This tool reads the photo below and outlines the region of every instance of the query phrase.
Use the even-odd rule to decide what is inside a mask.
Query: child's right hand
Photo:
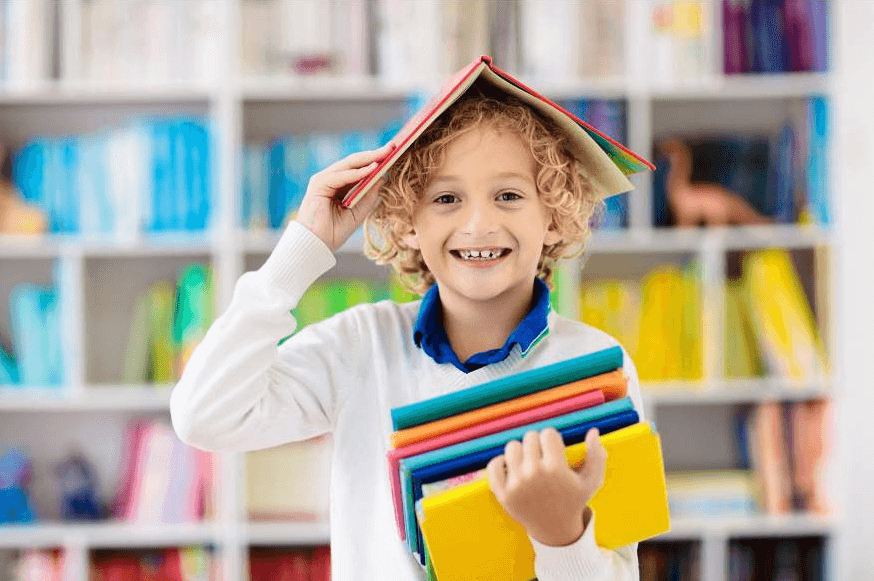
[[[391,151],[395,145],[388,143],[377,149],[354,153],[338,161],[310,177],[307,190],[299,208],[295,220],[305,226],[321,239],[333,251],[337,251],[377,205],[379,201],[378,187],[374,187],[353,208],[343,208],[339,203],[351,187],[372,172],[380,161]]]

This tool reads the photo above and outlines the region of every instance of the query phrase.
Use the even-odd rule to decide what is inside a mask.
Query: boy
[[[335,581],[424,579],[424,572],[396,534],[385,455],[390,445],[390,409],[615,345],[615,339],[587,325],[561,317],[549,308],[549,283],[555,258],[581,251],[598,198],[566,150],[564,138],[549,121],[510,96],[497,100],[471,89],[442,114],[390,168],[379,187],[351,209],[343,209],[336,201],[391,151],[388,147],[352,154],[313,176],[299,210],[263,267],[240,277],[230,304],[195,351],[171,397],[171,415],[180,439],[203,449],[255,450],[332,431],[334,440],[331,486],[332,575]],[[606,454],[594,429],[586,437],[591,449],[584,466],[575,471],[566,464],[561,436],[554,430],[545,430],[512,442],[488,466],[488,479],[495,494],[508,513],[526,528],[535,550],[535,568],[539,581],[594,579],[638,579],[637,544],[611,551],[596,547],[593,533],[594,514],[585,505],[603,482]],[[409,288],[425,296],[419,301],[399,305],[390,301],[360,305],[304,329],[276,348],[296,323],[288,313],[311,283],[336,263],[333,253],[366,218],[367,255],[381,263],[391,263]],[[643,421],[637,376],[631,359],[625,354],[628,393]],[[369,228],[378,229],[383,246],[371,240]]]

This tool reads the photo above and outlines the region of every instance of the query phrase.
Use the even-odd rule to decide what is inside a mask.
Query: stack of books
[[[604,483],[588,504],[597,515],[594,533],[597,545],[610,549],[641,541],[670,530],[670,524],[660,439],[652,424],[641,421],[627,393],[627,379],[623,372],[623,350],[617,346],[530,370],[392,410],[392,447],[387,454],[398,532],[431,576],[444,581],[469,578],[475,570],[478,580],[527,581],[535,577],[533,547],[524,528],[506,513],[491,491],[484,469],[491,459],[502,454],[508,441],[521,440],[527,431],[553,427],[563,435],[569,466],[578,467],[586,458],[585,434],[595,426],[608,455]]]

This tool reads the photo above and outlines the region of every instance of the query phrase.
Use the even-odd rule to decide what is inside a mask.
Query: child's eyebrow
[[[510,172],[502,172],[494,175],[494,179],[509,178],[517,178],[527,182],[533,185],[533,182],[529,176],[516,172],[508,171]],[[436,177],[431,181],[431,185],[444,182],[455,183],[461,182],[462,180],[459,176],[450,175],[446,176],[440,176]]]

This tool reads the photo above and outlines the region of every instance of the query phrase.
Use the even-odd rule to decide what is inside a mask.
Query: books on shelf
[[[197,546],[129,551],[101,551],[94,553],[89,562],[89,578],[95,581],[139,581],[147,579],[159,579],[169,581],[211,581],[220,579],[221,561],[210,548]]]
[[[0,87],[27,87],[43,84],[57,75],[55,56],[58,41],[53,26],[58,17],[58,2],[34,2],[30,0],[6,0],[0,4]]]
[[[60,137],[38,136],[31,139],[14,153],[12,179],[26,200],[47,214],[50,232],[102,237],[124,241],[137,239],[144,233],[188,232],[205,230],[211,225],[214,191],[212,173],[213,130],[210,122],[187,116],[164,118],[139,119],[122,126],[87,134]]]
[[[283,445],[247,453],[245,457],[245,472],[246,508],[249,520],[264,521],[288,521],[327,522],[329,518],[329,495],[332,440],[326,435],[307,440],[287,443]]]
[[[672,264],[662,264],[648,271],[640,283],[610,278],[582,282],[579,293],[580,320],[606,332],[620,341],[634,361],[641,380],[700,380],[703,373],[702,343],[703,339],[701,293],[697,279],[697,261],[692,261],[681,268]]]
[[[723,70],[724,74],[796,72],[824,72],[829,69],[829,57],[827,49],[830,42],[828,27],[830,2],[821,0],[800,0],[749,2],[741,0],[722,0],[723,46]]]
[[[10,290],[9,303],[11,351],[0,354],[0,385],[17,388],[32,387],[60,387],[65,379],[65,365],[63,350],[60,294],[55,285],[49,286],[27,283],[19,283]]]
[[[210,266],[192,262],[184,267],[175,281],[163,280],[154,281],[135,299],[124,357],[121,382],[130,385],[148,383],[165,385],[173,382],[180,377],[193,351],[205,335],[215,316],[214,274]]]
[[[504,511],[492,493],[483,472],[490,459],[502,454],[507,441],[521,439],[526,431],[553,427],[562,434],[569,464],[578,467],[585,459],[585,434],[596,426],[609,453],[604,484],[589,504],[597,514],[594,536],[599,545],[614,548],[653,536],[670,529],[660,439],[650,424],[642,423],[625,391],[621,348],[615,347],[505,377],[463,390],[392,409],[393,444],[387,455],[399,536],[406,541],[410,551],[440,580],[465,579],[474,571],[483,579],[532,579],[534,554],[526,532]]]
[[[814,223],[827,228],[831,223],[831,205],[828,184],[828,143],[830,138],[828,124],[828,102],[822,96],[800,99],[799,112],[788,114],[777,131],[768,133],[740,134],[713,133],[705,136],[672,136],[687,143],[691,150],[692,164],[690,179],[691,183],[707,183],[718,184],[741,196],[756,210],[778,224],[793,223]],[[657,153],[653,178],[653,224],[657,227],[673,225],[675,221],[668,204],[667,181],[670,165],[663,153]]]
[[[114,2],[103,0],[92,0],[76,3],[80,25],[78,31],[79,45],[70,49],[77,51],[79,69],[69,71],[70,79],[76,81],[110,82],[114,85],[153,83],[194,83],[214,80],[219,76],[221,4],[208,0],[190,0],[169,2],[164,0],[142,0],[135,2]]]
[[[253,581],[270,581],[274,580],[291,581],[329,581],[331,577],[330,572],[330,549],[327,545],[308,548],[295,548],[291,549],[258,547],[250,549],[248,559],[249,578]]]
[[[121,469],[112,511],[113,518],[140,524],[176,524],[196,522],[210,518],[215,514],[215,479],[213,454],[184,444],[178,440],[172,427],[162,420],[132,420],[128,426],[125,436]]]
[[[651,57],[648,61],[647,71],[648,79],[654,86],[665,85],[669,86],[707,79],[716,71],[716,64],[714,51],[717,39],[713,26],[714,0],[689,1],[685,0],[650,0],[647,6],[648,14]]]
[[[735,416],[736,444],[741,456],[740,468],[752,476],[757,512],[775,515],[804,512],[826,516],[831,511],[824,471],[824,463],[830,449],[833,429],[832,406],[828,399],[792,402],[767,401],[739,410]]]

